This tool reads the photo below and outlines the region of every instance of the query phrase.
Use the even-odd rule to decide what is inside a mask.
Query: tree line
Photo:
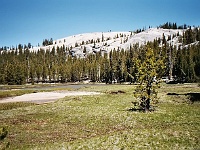
[[[53,47],[52,51],[41,49],[37,51],[29,51],[29,48],[23,49],[19,46],[18,49],[8,51],[4,50],[0,50],[0,84],[20,84],[31,83],[33,84],[41,82],[45,83],[48,82],[58,82],[62,83],[71,82],[78,82],[86,80],[89,80],[93,82],[103,82],[108,83],[119,82],[117,83],[126,82],[137,82],[139,78],[138,75],[139,70],[137,64],[138,60],[144,60],[147,48],[151,48],[155,54],[164,60],[164,63],[166,67],[165,71],[158,73],[158,76],[167,76],[171,79],[172,75],[177,80],[187,82],[195,82],[199,81],[200,75],[200,43],[193,44],[185,46],[181,46],[177,47],[173,46],[167,42],[163,42],[161,47],[160,44],[162,39],[156,39],[152,42],[147,42],[147,44],[143,46],[139,46],[139,44],[130,45],[130,46],[127,50],[121,49],[123,50],[114,49],[108,53],[100,51],[94,54],[90,54],[85,58],[79,58],[70,54],[70,48],[64,46],[58,47]],[[184,32],[183,36],[179,38],[186,44],[192,43],[199,40],[199,28],[190,29]]]
[[[178,27],[177,23],[165,22],[167,23],[163,23],[165,24],[159,26],[159,28],[168,29],[187,29],[189,26],[185,24],[183,25],[179,25]]]

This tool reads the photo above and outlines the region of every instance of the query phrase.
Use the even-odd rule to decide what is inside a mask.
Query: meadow
[[[8,149],[53,149],[71,150],[84,149],[99,149],[103,150],[112,149],[118,150],[145,149],[163,149],[167,150],[176,149],[200,149],[200,87],[196,84],[178,84],[174,85],[166,84],[162,84],[158,94],[159,100],[155,107],[155,111],[146,113],[130,110],[134,107],[131,102],[135,100],[133,93],[136,85],[125,85],[89,86],[76,89],[79,91],[91,91],[100,92],[103,94],[90,96],[75,96],[62,98],[52,103],[38,105],[31,103],[12,103],[0,104],[0,127],[4,127],[8,130],[8,134],[6,138],[0,142],[1,148],[5,143],[9,143]],[[25,89],[19,89],[10,93],[10,95],[16,95],[15,92],[23,94]]]

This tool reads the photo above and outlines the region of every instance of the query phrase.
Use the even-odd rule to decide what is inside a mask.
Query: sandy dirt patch
[[[67,96],[75,96],[92,95],[96,95],[101,93],[95,92],[91,92],[75,91],[61,91],[59,92],[41,92],[28,94],[20,95],[22,96],[11,97],[0,100],[0,103],[18,102],[31,102],[39,104],[44,103],[52,102],[57,100],[61,98],[63,98]]]

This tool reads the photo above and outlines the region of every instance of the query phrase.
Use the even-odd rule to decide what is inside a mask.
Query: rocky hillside
[[[40,49],[48,50],[52,50],[53,46],[55,48],[59,47],[64,46],[70,49],[70,54],[74,56],[83,57],[84,57],[88,54],[95,53],[100,51],[103,53],[107,53],[114,49],[117,50],[125,49],[123,50],[129,49],[130,45],[138,43],[140,45],[142,45],[149,41],[153,41],[155,39],[160,39],[161,43],[161,45],[164,38],[165,38],[167,42],[173,44],[171,45],[178,46],[182,44],[180,43],[179,42],[179,38],[183,33],[184,29],[169,29],[155,28],[151,28],[139,33],[133,32],[103,32],[87,33],[75,35],[60,39],[54,40],[52,45],[38,47],[34,47],[29,50],[34,51],[36,51]]]

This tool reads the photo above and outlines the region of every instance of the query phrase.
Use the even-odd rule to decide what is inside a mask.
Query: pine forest
[[[183,36],[179,36],[179,41],[181,41],[182,45],[178,47],[169,44],[165,38],[160,39],[156,39],[152,42],[147,42],[145,45],[133,44],[127,49],[114,49],[108,53],[100,51],[94,54],[90,54],[83,58],[76,57],[71,54],[71,48],[63,46],[59,47],[53,47],[52,51],[41,49],[37,51],[29,51],[30,45],[23,47],[19,45],[18,47],[11,50],[5,50],[2,48],[0,52],[0,84],[7,84],[11,85],[16,84],[24,84],[28,83],[32,84],[43,83],[57,83],[78,82],[89,81],[93,82],[116,83],[130,82],[131,83],[137,83],[138,79],[138,70],[137,61],[145,59],[145,54],[148,48],[151,48],[158,59],[162,59],[166,67],[164,71],[159,73],[157,78],[165,77],[174,78],[176,82],[199,82],[200,78],[200,43],[195,41],[200,41],[200,29],[196,27],[194,28],[189,27],[184,31]],[[161,28],[177,28],[177,24],[164,24]],[[52,44],[52,38],[49,42],[48,40],[43,41],[43,45]]]

